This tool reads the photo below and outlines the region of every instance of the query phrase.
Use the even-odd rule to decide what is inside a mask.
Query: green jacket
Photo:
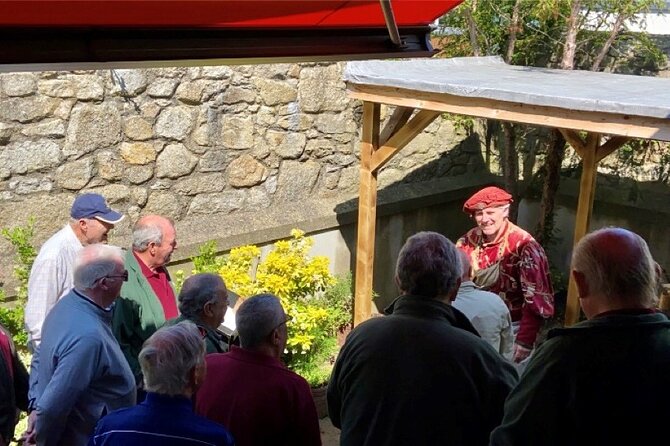
[[[670,321],[662,314],[631,314],[606,314],[570,327],[551,330],[546,341],[533,355],[519,382],[506,400],[502,424],[493,431],[490,440],[492,446],[540,445],[544,446],[585,445],[646,445],[659,444],[658,435],[670,419],[670,387],[667,380],[670,375]]]
[[[129,275],[128,281],[123,284],[120,297],[116,301],[112,324],[114,334],[117,339],[135,377],[139,380],[141,376],[141,372],[138,360],[138,356],[144,342],[159,328],[165,323],[164,311],[161,304],[150,285],[142,273],[141,268],[131,250],[127,250],[125,257],[125,267],[128,271]],[[174,287],[168,275],[169,283]]]
[[[228,336],[221,331],[207,326],[198,321],[193,319],[189,319],[182,315],[181,315],[176,318],[167,321],[165,325],[170,326],[188,320],[194,323],[198,328],[205,342],[206,350],[206,354],[217,353],[224,353],[229,350],[228,343]]]

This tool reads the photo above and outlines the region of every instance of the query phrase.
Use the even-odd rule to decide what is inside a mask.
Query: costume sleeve
[[[492,433],[490,439],[490,446],[536,445],[551,446],[565,445],[561,431],[567,425],[560,412],[565,410],[565,403],[561,397],[566,394],[565,379],[561,375],[565,368],[556,359],[557,354],[545,343],[531,358],[528,366],[517,385],[510,394],[505,403],[502,423]]]
[[[25,309],[25,325],[34,347],[38,346],[41,339],[41,330],[46,316],[56,303],[62,291],[61,286],[63,280],[60,276],[59,269],[59,262],[57,258],[40,258],[38,257],[32,267],[28,283],[28,298]]]
[[[519,269],[521,289],[524,297],[524,302],[522,308],[522,315],[517,340],[519,344],[532,348],[544,319],[550,318],[554,313],[554,302],[553,289],[550,279],[548,263],[544,250],[537,242],[531,240],[521,249]]]
[[[101,353],[101,345],[99,341],[91,337],[84,337],[73,341],[63,349],[54,360],[56,362],[53,374],[36,403],[37,414],[35,428],[37,443],[45,446],[58,444],[68,417],[76,402],[80,399],[80,395],[88,388],[98,373],[99,364]]]
[[[124,355],[136,379],[140,379],[141,373],[138,358],[139,351],[134,340],[138,336],[135,331],[135,328],[140,326],[139,315],[139,305],[135,302],[127,298],[121,297],[116,299],[113,315],[112,326],[113,334],[117,340]]]

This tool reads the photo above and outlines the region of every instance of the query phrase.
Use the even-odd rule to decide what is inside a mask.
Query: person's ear
[[[213,313],[212,309],[213,303],[210,301],[205,304],[203,308],[203,314],[208,317],[214,316],[213,315]]]
[[[402,290],[400,282],[400,280],[397,274],[395,274],[394,277],[394,281],[397,288],[401,294],[404,293],[404,290]]]
[[[457,278],[455,287],[446,295],[448,302],[453,302],[456,298],[462,281],[461,278]]]
[[[579,299],[587,298],[590,294],[589,286],[586,279],[585,275],[581,272],[576,270],[572,270],[572,274],[577,288],[578,294]]]

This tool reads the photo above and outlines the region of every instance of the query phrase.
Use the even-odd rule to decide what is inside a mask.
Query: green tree
[[[551,68],[618,71],[641,74],[654,74],[664,60],[663,54],[645,33],[632,33],[627,29],[630,24],[644,25],[638,15],[664,3],[659,0],[466,0],[463,4],[441,19],[441,36],[437,40],[443,57],[498,55],[511,64]],[[504,184],[516,196],[523,197],[529,195],[528,184],[542,184],[541,199],[541,218],[535,233],[538,241],[547,243],[552,236],[555,197],[560,181],[560,171],[566,151],[566,144],[560,132],[533,129],[519,124],[494,122],[489,119],[486,124],[486,136],[487,160],[492,141],[499,157]],[[519,165],[522,158],[524,182],[519,181]],[[512,208],[510,216],[513,221],[516,217],[516,208]],[[532,176],[541,177],[543,182],[530,180]]]

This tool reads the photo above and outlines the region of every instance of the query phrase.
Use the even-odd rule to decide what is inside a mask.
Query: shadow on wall
[[[497,178],[490,174],[482,156],[479,134],[473,133],[451,149],[440,156],[399,177],[389,179],[389,172],[392,176],[403,163],[402,149],[378,175],[377,217],[376,230],[373,287],[376,297],[374,302],[379,312],[398,295],[393,279],[397,254],[407,238],[419,231],[435,231],[443,234],[454,241],[471,227],[470,219],[462,211],[463,201],[476,190],[486,184],[496,183]],[[357,218],[351,219],[351,208],[357,208],[358,200],[354,199],[339,204],[335,210],[342,228],[353,227],[345,241],[350,252],[352,269],[355,273]]]

